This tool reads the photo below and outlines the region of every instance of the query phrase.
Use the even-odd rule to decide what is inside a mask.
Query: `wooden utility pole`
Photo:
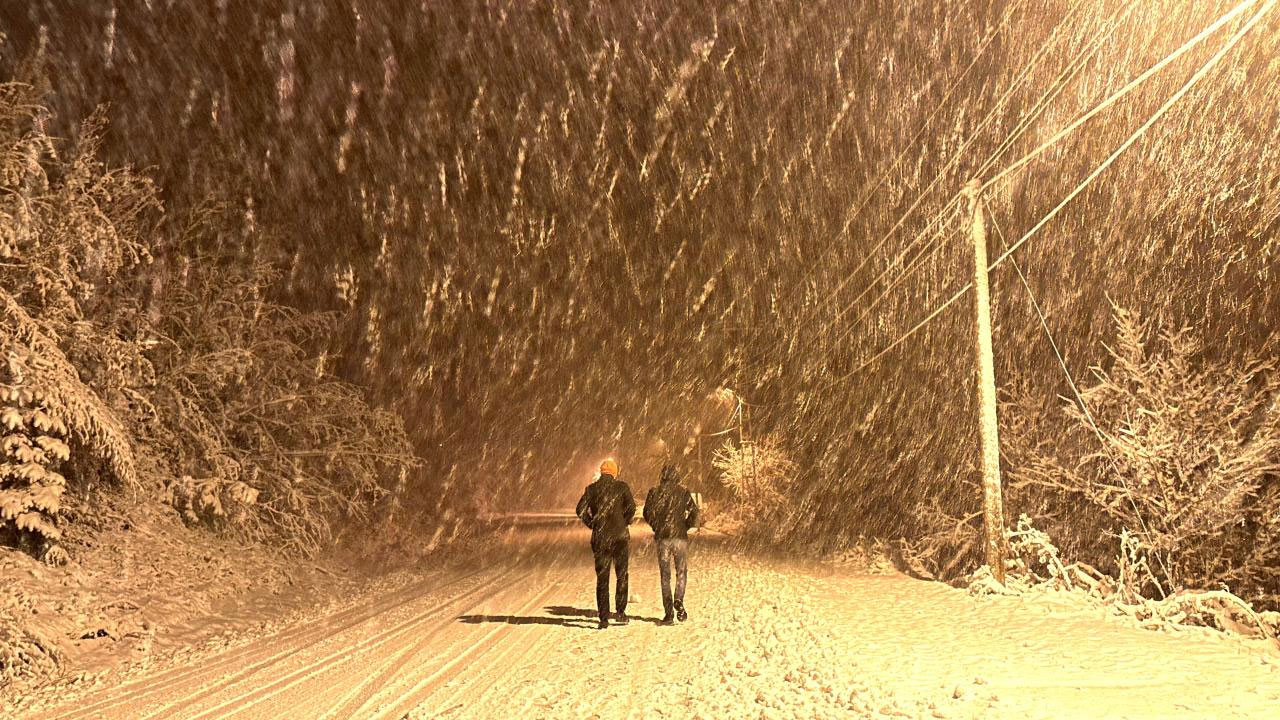
[[[970,202],[972,218],[971,233],[974,246],[975,275],[974,286],[978,371],[978,402],[979,406],[983,480],[983,507],[985,560],[997,581],[1003,584],[1005,579],[1004,562],[1006,553],[999,458],[998,427],[991,326],[986,229],[980,195],[980,182],[974,178],[964,190]]]
[[[753,443],[749,449],[746,444],[753,441],[748,441],[744,438],[750,436],[749,423],[748,419],[749,415],[745,401],[739,396],[740,434],[740,450],[743,452],[749,452],[751,467],[751,480],[754,485],[758,481],[756,460],[757,456],[757,446]]]
[[[697,429],[697,436],[695,441],[697,448],[697,467],[699,490],[702,490],[705,479],[705,474],[703,462],[702,437],[701,434],[701,424]]]

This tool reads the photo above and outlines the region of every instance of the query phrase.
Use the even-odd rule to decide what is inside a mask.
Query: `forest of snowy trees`
[[[826,552],[873,537],[906,537],[930,572],[972,569],[979,503],[971,305],[960,301],[882,357],[878,355],[968,282],[972,262],[958,194],[971,177],[986,181],[1175,52],[1174,59],[985,192],[993,258],[1034,226],[1203,66],[1188,94],[1013,256],[991,275],[1008,517],[1026,514],[1067,553],[1114,573],[1126,530],[1155,568],[1147,592],[1222,584],[1273,607],[1280,601],[1280,411],[1277,407],[1280,227],[1280,13],[1254,17],[1266,4],[1046,0],[634,2],[156,2],[128,11],[106,2],[14,4],[0,10],[0,298],[4,305],[4,540],[57,562],[59,527],[89,512],[101,488],[139,487],[193,522],[309,554],[331,542],[335,525],[404,519],[428,528],[478,510],[560,503],[581,489],[576,470],[605,451],[638,457],[658,436],[678,451],[705,424],[705,397],[727,385],[752,403],[753,433],[772,438],[792,469],[755,514],[784,546]]]

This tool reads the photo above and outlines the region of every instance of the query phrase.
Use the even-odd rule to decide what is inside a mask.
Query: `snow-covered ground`
[[[962,718],[1272,718],[1280,704],[1280,678],[1276,658],[1259,645],[1208,634],[1174,637],[1133,628],[1097,609],[1013,598],[974,598],[952,588],[902,577],[757,559],[727,551],[708,539],[693,541],[687,623],[672,628],[655,624],[661,613],[651,542],[637,532],[632,566],[633,620],[629,625],[594,630],[593,579],[584,530],[540,528],[515,532],[494,552],[490,563],[463,571],[427,571],[419,583],[371,595],[324,615],[221,651],[49,694],[19,707],[21,717],[112,718],[758,718],[939,717]]]

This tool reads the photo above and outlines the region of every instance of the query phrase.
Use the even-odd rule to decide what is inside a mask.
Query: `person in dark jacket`
[[[680,484],[676,469],[670,465],[663,465],[659,484],[648,492],[642,514],[653,530],[656,543],[664,610],[663,624],[671,624],[676,617],[682,622],[687,620],[684,597],[687,580],[688,529],[697,525],[699,510],[690,492]],[[676,583],[673,597],[671,585],[671,577],[673,566],[676,574]]]
[[[627,623],[626,608],[628,599],[629,525],[635,516],[636,507],[632,493],[626,483],[617,479],[619,465],[609,458],[602,463],[598,479],[587,487],[577,504],[576,513],[583,523],[592,529],[591,543],[596,574],[596,596],[600,629],[607,628],[610,613],[609,598],[609,586],[610,566],[614,568],[617,579],[615,606],[618,623]]]

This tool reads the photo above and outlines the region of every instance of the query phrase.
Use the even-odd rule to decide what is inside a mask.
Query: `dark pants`
[[[592,537],[592,546],[596,576],[596,598],[599,617],[603,619],[609,616],[609,587],[610,567],[614,568],[617,578],[617,585],[615,597],[615,609],[620,614],[625,613],[628,597],[629,536],[624,535],[620,537]]]
[[[673,610],[682,610],[687,579],[687,556],[688,540],[681,538],[660,539],[656,541],[664,609],[666,616],[671,617]],[[671,577],[673,568],[676,576],[673,598],[671,583]]]

